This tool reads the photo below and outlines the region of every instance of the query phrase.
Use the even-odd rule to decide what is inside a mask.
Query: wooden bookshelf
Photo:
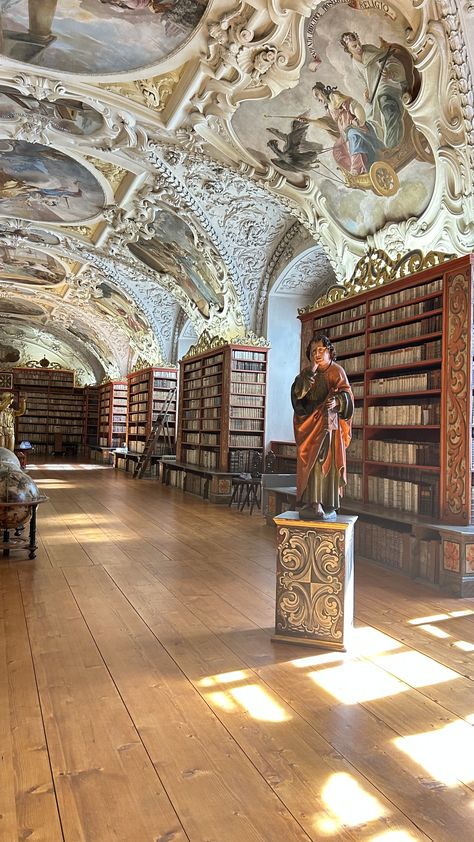
[[[84,447],[96,445],[98,440],[98,423],[99,401],[99,388],[96,386],[86,386],[84,389],[84,418],[83,443]]]
[[[13,382],[19,398],[25,398],[27,406],[25,414],[16,420],[16,442],[30,441],[38,454],[45,454],[60,450],[74,455],[79,451],[83,443],[84,429],[84,388],[74,387],[74,371],[54,369],[14,368],[13,373]]]
[[[273,466],[273,473],[280,474],[296,474],[296,445],[294,441],[270,441],[269,450],[274,454],[275,460]]]
[[[181,361],[180,386],[180,405],[177,445],[177,460],[182,463],[220,472],[238,473],[251,471],[256,455],[263,461],[265,424],[265,410],[268,349],[242,345],[224,344],[218,347],[185,358]]]
[[[170,395],[177,387],[177,369],[170,367],[150,367],[128,375],[127,447],[132,453],[142,453],[146,440],[150,433],[154,422],[163,411]],[[176,394],[168,412],[168,425],[173,451],[175,442],[177,398]],[[170,454],[170,449],[165,435],[159,435],[153,455]]]
[[[127,380],[117,380],[101,384],[99,388],[99,418],[98,443],[100,447],[111,448],[123,446],[126,440],[127,430]]]
[[[355,540],[361,555],[433,581],[453,585],[453,592],[468,572],[474,573],[474,520],[472,510],[472,392],[474,382],[472,368],[472,305],[473,257],[468,255],[398,279],[299,316],[302,322],[302,356],[313,331],[326,333],[335,345],[338,362],[345,368],[355,395],[354,438],[347,452],[348,478],[344,508],[360,514]],[[442,534],[442,525],[472,529],[473,564],[470,571],[462,561],[463,540],[458,537],[460,555],[458,561],[453,561],[457,551],[450,548],[451,555],[443,556],[446,541]]]

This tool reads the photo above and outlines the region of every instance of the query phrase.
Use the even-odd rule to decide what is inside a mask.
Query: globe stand
[[[0,503],[0,528],[2,531],[2,540],[0,543],[0,548],[2,551],[2,556],[8,558],[11,552],[21,550],[28,550],[28,559],[35,559],[37,547],[36,540],[37,508],[39,503],[49,499],[45,496],[34,502],[28,503],[23,502],[5,503]],[[12,509],[16,508],[24,508],[26,507],[31,509],[28,536],[21,537],[21,534],[24,529],[24,524],[14,527],[4,527],[5,517],[4,509]]]

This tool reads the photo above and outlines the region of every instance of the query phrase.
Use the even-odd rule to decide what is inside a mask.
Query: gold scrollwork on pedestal
[[[470,369],[468,322],[466,315],[469,311],[469,296],[468,291],[469,277],[461,272],[448,278],[447,287],[447,311],[448,315],[446,364],[448,373],[446,395],[446,482],[443,507],[448,514],[461,522],[466,521],[468,513],[467,459],[468,439],[470,435],[470,419],[466,417],[466,406],[468,406],[468,378],[466,373]]]
[[[337,643],[342,640],[343,630],[344,533],[332,530],[312,529],[290,530],[282,526],[279,530],[276,619],[276,632],[291,636],[312,636]]]

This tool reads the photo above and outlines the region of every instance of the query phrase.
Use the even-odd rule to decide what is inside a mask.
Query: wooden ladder
[[[177,395],[177,388],[175,387],[173,391],[168,394],[163,411],[157,417],[153,425],[149,435],[145,443],[144,449],[139,458],[135,466],[132,477],[134,479],[141,479],[150,461],[157,440],[162,433],[164,433],[164,438],[170,452],[172,451],[172,443],[171,436],[168,424],[168,416],[171,406]]]

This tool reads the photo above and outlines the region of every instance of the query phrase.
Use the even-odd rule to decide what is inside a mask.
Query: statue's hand
[[[337,405],[336,400],[333,396],[328,396],[325,401],[324,403],[325,409],[330,410],[331,410],[335,409]]]

